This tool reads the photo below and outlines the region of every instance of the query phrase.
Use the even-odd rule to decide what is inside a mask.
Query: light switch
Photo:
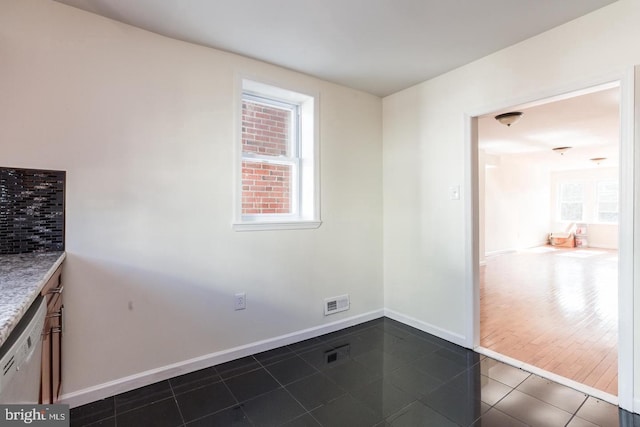
[[[460,198],[460,186],[458,185],[454,186],[449,187],[449,190],[450,200],[459,200]]]

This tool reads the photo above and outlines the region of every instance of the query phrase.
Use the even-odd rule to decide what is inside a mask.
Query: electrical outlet
[[[243,291],[242,293],[236,293],[234,296],[234,309],[237,310],[242,310],[246,309],[246,295]]]

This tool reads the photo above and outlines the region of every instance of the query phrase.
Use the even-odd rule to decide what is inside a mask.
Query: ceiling
[[[554,170],[581,169],[595,167],[617,166],[620,134],[620,88],[615,86],[571,96],[545,103],[513,109],[524,113],[521,119],[509,127],[499,123],[492,114],[479,118],[478,122],[479,148],[491,155],[499,156],[504,155],[525,156],[532,161],[544,162]],[[561,156],[551,149],[563,146],[573,147]],[[597,157],[607,157],[599,166],[588,159]]]
[[[586,14],[616,0],[319,0],[57,0],[57,1],[173,38],[225,50],[271,63],[380,96],[388,95],[446,72]]]

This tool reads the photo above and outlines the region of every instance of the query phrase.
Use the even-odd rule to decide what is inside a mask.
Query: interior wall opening
[[[485,352],[494,353],[539,369],[553,379],[559,377],[591,394],[615,402],[618,389],[618,258],[620,174],[620,84],[611,84],[586,91],[478,117],[478,234],[480,321],[479,347]],[[495,115],[510,111],[523,112],[520,120],[510,125],[497,122]]]

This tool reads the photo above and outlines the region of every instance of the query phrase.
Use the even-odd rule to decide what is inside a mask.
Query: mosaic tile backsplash
[[[64,250],[64,229],[65,221],[64,210],[66,173],[62,171],[36,170],[30,169],[4,168],[0,167],[0,254],[10,254],[45,251],[59,251]]]

